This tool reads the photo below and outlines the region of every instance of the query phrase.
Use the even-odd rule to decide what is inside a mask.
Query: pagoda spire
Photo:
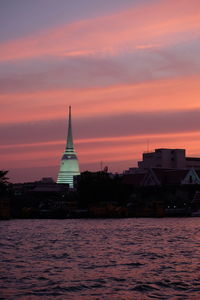
[[[69,114],[68,127],[68,131],[66,147],[61,159],[60,166],[60,170],[58,174],[57,183],[60,184],[68,184],[70,189],[74,187],[74,176],[80,175],[80,172],[79,165],[76,153],[74,150],[73,139],[72,131],[71,114],[71,106],[69,106]]]
[[[68,129],[68,133],[67,140],[66,151],[74,151],[73,138],[72,131],[71,116],[71,106],[69,106],[69,114]]]

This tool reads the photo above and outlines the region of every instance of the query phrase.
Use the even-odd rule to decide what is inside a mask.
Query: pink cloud
[[[200,108],[200,77],[196,55],[191,63],[192,53],[182,55],[181,48],[175,49],[177,44],[189,42],[199,37],[200,27],[200,0],[177,0],[159,1],[155,0],[132,9],[104,17],[77,22],[70,25],[39,32],[34,35],[5,43],[0,45],[0,62],[11,61],[4,65],[9,67],[11,71],[6,78],[2,79],[0,89],[5,93],[0,95],[1,109],[1,142],[6,143],[0,147],[2,162],[2,167],[8,169],[26,166],[30,168],[55,166],[59,167],[60,158],[65,145],[67,107],[70,103],[73,108],[73,117],[74,127],[78,133],[75,142],[81,165],[86,166],[90,164],[99,165],[100,160],[108,164],[121,163],[115,171],[122,171],[127,165],[132,166],[135,161],[141,158],[141,154],[146,148],[149,139],[151,149],[158,147],[186,148],[189,144],[189,155],[199,152],[199,141],[198,112]],[[19,75],[16,71],[21,65],[21,60],[25,60],[23,66],[27,63],[27,69]],[[137,57],[133,53],[145,54],[137,64]],[[70,76],[76,79],[71,85],[68,81]],[[47,65],[49,60],[53,60],[52,69]],[[135,72],[129,72],[129,64],[131,58],[130,68],[135,68]],[[84,67],[92,60],[91,69]],[[62,80],[62,84],[58,86],[55,79]],[[12,64],[18,61],[12,74]],[[34,57],[33,63],[37,62],[33,69],[31,64]],[[140,63],[146,54],[146,61]],[[192,73],[196,64],[197,72]],[[93,83],[90,78],[98,78]],[[40,74],[37,70],[44,70],[44,72]],[[112,81],[111,77],[116,77],[116,81]],[[45,61],[39,66],[45,56]],[[85,82],[81,79],[85,75]],[[28,75],[31,69],[33,74]],[[55,76],[50,76],[51,71]],[[109,67],[106,61],[110,61]],[[121,76],[124,70],[125,76]],[[153,50],[154,55],[150,56]]]
[[[10,94],[0,96],[1,108],[2,117],[1,115],[0,123],[31,122],[42,120],[48,120],[63,119],[67,110],[67,104],[72,104],[74,111],[74,118],[80,118],[92,116],[98,116],[102,115],[109,116],[127,112],[131,113],[138,112],[148,112],[170,110],[179,110],[196,109],[200,108],[200,76],[194,76],[192,77],[186,77],[171,79],[155,80],[142,83],[114,85],[113,86],[92,88],[56,90],[37,92],[26,94]],[[72,99],[70,103],[66,103],[66,99]]]
[[[47,55],[62,56],[107,55],[112,55],[124,51],[132,51],[139,48],[148,48],[154,45],[164,45],[191,38],[191,36],[198,36],[200,27],[200,2],[197,0],[192,0],[188,1],[184,0],[180,1],[169,0],[160,2],[154,1],[148,4],[112,15],[100,18],[80,21],[69,25],[43,32],[40,32],[32,36],[23,38],[0,45],[0,61],[16,59],[26,59],[34,57],[39,57]]]
[[[104,138],[90,142],[90,140],[86,140],[86,147],[83,147],[83,143],[79,144],[78,139],[75,143],[76,148],[81,166],[88,165],[92,163],[98,168],[100,160],[102,161],[110,166],[115,162],[121,163],[121,168],[114,171],[122,171],[125,167],[125,162],[129,162],[129,166],[137,166],[134,162],[141,159],[142,152],[147,150],[147,139],[149,142],[149,150],[154,150],[155,148],[162,147],[167,143],[169,148],[185,148],[186,143],[190,145],[190,148],[187,155],[196,155],[199,144],[199,132],[189,132],[187,133],[165,134],[133,136],[121,137],[111,137],[108,139],[104,139]],[[27,145],[19,152],[14,150],[15,154],[9,153],[1,154],[2,160],[2,167],[10,169],[17,168],[24,166],[31,168],[34,167],[46,167],[55,166],[58,170],[62,151],[63,151],[64,141],[62,146],[60,142],[56,145],[57,142],[52,142],[53,148],[51,149],[51,143],[41,143],[35,144],[35,148],[32,148]],[[52,176],[56,177],[56,172]]]

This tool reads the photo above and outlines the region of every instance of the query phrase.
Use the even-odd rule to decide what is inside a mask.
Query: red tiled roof
[[[177,169],[175,170],[171,169],[153,168],[152,170],[157,178],[160,182],[163,185],[175,185],[180,184],[183,179],[184,179],[189,170],[183,169]]]
[[[181,181],[184,179],[188,172],[188,170],[173,170],[166,172],[166,184],[172,185],[172,184],[176,185],[177,184],[181,184]]]

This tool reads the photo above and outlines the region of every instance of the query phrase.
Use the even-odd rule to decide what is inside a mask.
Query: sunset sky
[[[47,176],[56,179],[59,169],[60,159],[66,143],[68,106],[72,106],[73,131],[75,148],[78,155],[81,171],[89,170],[94,171],[100,169],[101,161],[112,172],[121,172],[127,168],[136,166],[144,151],[160,148],[186,148],[188,156],[200,156],[200,0],[194,0],[46,0],[0,0],[0,101],[1,105],[0,132],[0,169],[9,170],[10,182],[18,182],[38,180]]]

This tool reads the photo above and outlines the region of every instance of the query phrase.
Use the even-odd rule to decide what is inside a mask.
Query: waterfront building
[[[154,150],[156,151],[152,152],[143,153],[143,160],[138,162],[138,165],[139,169],[143,169],[143,170],[151,168],[155,168],[176,169],[189,169],[191,168],[200,169],[200,158],[192,157],[186,157],[186,153],[185,149],[177,149],[159,148],[161,149],[156,149]]]
[[[69,114],[68,129],[68,133],[66,147],[61,159],[60,168],[60,170],[58,174],[57,183],[60,184],[68,184],[70,188],[74,188],[74,176],[80,175],[79,165],[76,153],[74,149],[73,140],[72,130],[71,115],[71,106],[69,106]]]
[[[154,168],[145,169],[143,173],[129,173],[124,174],[122,183],[138,188],[140,187],[155,186],[177,186],[196,185],[200,185],[200,170],[198,169],[195,170],[194,168],[188,169],[174,169]]]

